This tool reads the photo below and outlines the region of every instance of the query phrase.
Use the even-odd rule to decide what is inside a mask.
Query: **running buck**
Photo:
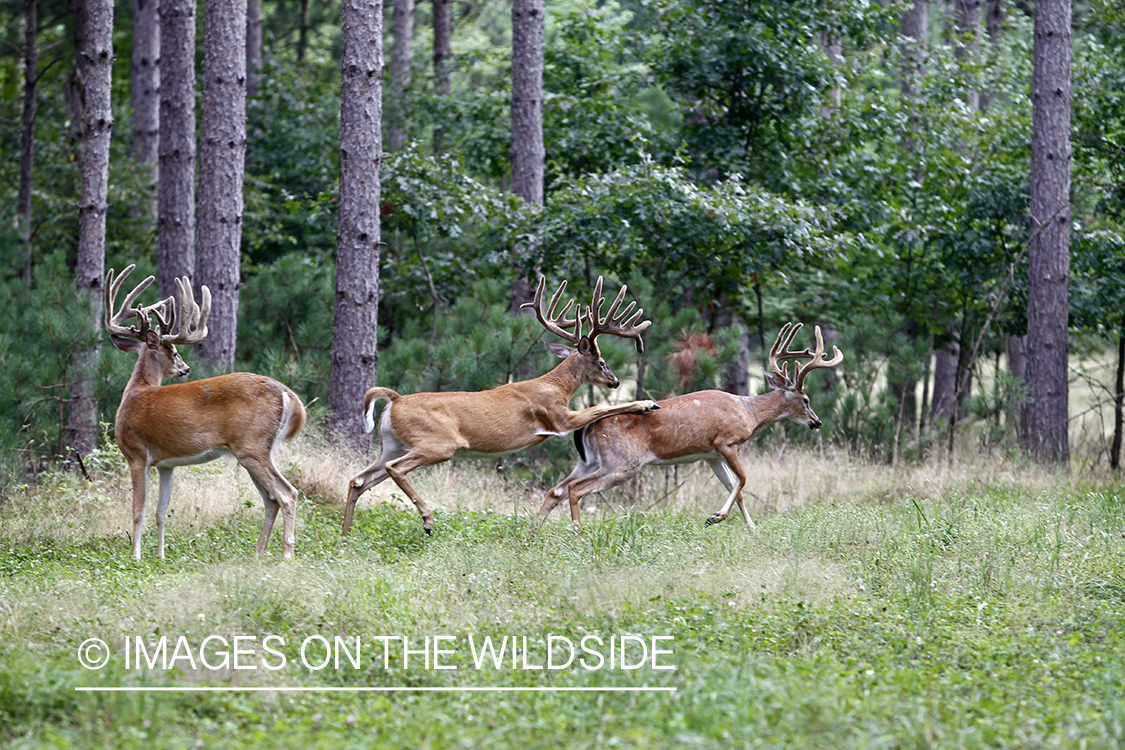
[[[690,393],[657,402],[661,410],[642,415],[624,414],[604,419],[574,433],[580,461],[572,473],[548,492],[536,520],[537,527],[564,497],[569,497],[572,522],[579,531],[579,503],[586,494],[605,490],[625,482],[649,464],[664,465],[705,461],[730,493],[721,509],[708,518],[708,525],[724,521],[736,501],[751,532],[756,529],[740,495],[747,479],[738,456],[738,448],[764,427],[787,417],[817,430],[822,425],[805,393],[805,379],[812,370],[834,367],[842,361],[843,355],[835,346],[833,359],[825,360],[821,328],[815,327],[816,351],[790,351],[790,345],[803,324],[783,326],[769,356],[766,381],[774,389],[765,395],[743,396],[712,390]],[[796,371],[795,382],[788,379],[787,359],[810,359]]]
[[[375,404],[382,399],[390,400],[380,419],[381,454],[375,462],[350,480],[343,525],[345,535],[351,528],[356,502],[365,491],[390,477],[414,504],[422,517],[424,532],[432,534],[433,514],[430,508],[405,477],[410,471],[457,457],[485,458],[505,455],[540,443],[552,436],[564,435],[605,417],[660,408],[651,399],[612,406],[594,406],[572,412],[568,403],[582,384],[595,384],[617,389],[620,383],[599,353],[596,337],[606,334],[634,339],[638,352],[643,351],[642,333],[652,321],[638,322],[644,310],[633,312],[634,301],[618,314],[627,289],[624,285],[605,316],[601,316],[602,278],[598,279],[591,302],[584,314],[578,304],[573,320],[566,317],[575,301],[570,299],[560,313],[554,312],[567,285],[564,280],[550,301],[548,311],[543,310],[545,278],[541,277],[533,301],[522,307],[534,307],[537,318],[546,330],[573,344],[574,348],[552,343],[547,346],[564,361],[548,374],[534,379],[505,384],[491,390],[476,392],[443,392],[402,395],[386,387],[369,388],[364,399],[365,426],[369,433],[375,428]],[[589,334],[582,335],[583,320],[589,327]]]
[[[116,280],[110,268],[105,285],[105,326],[115,347],[139,356],[116,413],[115,438],[130,468],[133,493],[133,557],[140,560],[142,531],[150,468],[156,467],[159,477],[158,528],[160,558],[165,556],[164,532],[174,467],[203,463],[225,455],[232,455],[249,473],[265,504],[265,518],[256,553],[263,557],[279,508],[283,516],[283,557],[293,557],[297,491],[279,472],[271,457],[276,448],[297,436],[307,419],[303,403],[291,389],[273,379],[249,373],[235,373],[179,384],[161,385],[163,378],[187,376],[189,369],[175,346],[197,344],[206,337],[211,298],[208,287],[201,287],[202,307],[196,304],[188,277],[175,279],[180,305],[178,317],[173,296],[147,307],[135,306],[136,299],[155,278],[148,276],[127,295],[120,311],[115,309],[116,296],[135,265],[129,265]],[[136,318],[136,326],[125,326],[131,318]],[[156,329],[151,327],[150,316],[156,319]]]

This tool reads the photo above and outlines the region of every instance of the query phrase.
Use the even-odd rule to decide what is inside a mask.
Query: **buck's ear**
[[[570,347],[560,344],[552,342],[547,342],[546,345],[552,353],[561,358],[567,358],[577,351]]]
[[[150,330],[145,333],[145,343],[147,347],[154,350],[159,348],[161,344],[161,340],[159,335],[156,331]]]
[[[774,390],[787,390],[790,386],[788,379],[780,373],[774,372],[766,372],[766,383],[771,386]]]
[[[111,334],[110,338],[115,347],[122,351],[132,353],[139,353],[142,343],[136,340]]]

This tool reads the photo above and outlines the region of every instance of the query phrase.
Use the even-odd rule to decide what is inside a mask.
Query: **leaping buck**
[[[549,343],[550,350],[566,360],[544,376],[478,392],[442,392],[401,395],[387,387],[373,387],[366,392],[364,402],[366,431],[374,430],[376,403],[382,399],[390,400],[380,419],[381,454],[375,462],[350,480],[343,527],[345,535],[351,528],[356,502],[365,491],[390,477],[412,501],[422,516],[425,533],[432,533],[433,515],[430,508],[405,477],[410,471],[457,457],[496,458],[540,443],[552,436],[562,436],[604,417],[659,408],[653,400],[643,400],[612,406],[594,406],[572,412],[568,403],[582,384],[597,384],[616,389],[620,383],[599,353],[596,337],[606,334],[634,339],[638,351],[643,351],[642,333],[652,321],[638,322],[644,310],[633,312],[633,301],[619,315],[618,310],[627,291],[624,285],[605,316],[601,317],[602,279],[598,279],[591,302],[584,314],[578,304],[573,320],[566,317],[575,301],[570,299],[560,313],[554,312],[567,284],[564,280],[550,301],[549,310],[543,311],[545,278],[541,277],[533,300],[522,307],[534,307],[537,318],[547,330],[572,344],[575,348]],[[589,334],[582,335],[583,320],[589,327]]]
[[[576,432],[574,438],[581,459],[572,473],[548,492],[536,520],[537,527],[564,497],[569,498],[572,522],[579,529],[579,503],[586,494],[605,490],[625,482],[649,464],[664,465],[705,461],[730,493],[721,509],[708,519],[708,525],[724,521],[736,501],[751,532],[756,529],[740,495],[747,479],[738,457],[738,447],[763,428],[786,417],[818,430],[822,423],[813,410],[804,389],[806,376],[813,370],[834,367],[842,361],[843,355],[835,346],[833,359],[825,360],[821,328],[815,327],[817,350],[790,351],[790,345],[803,324],[783,326],[769,354],[766,380],[773,390],[765,395],[741,396],[709,389],[659,401],[660,410],[644,415],[624,414],[604,419]],[[779,360],[811,359],[796,371],[795,382],[788,380],[787,364]]]
[[[175,280],[180,299],[179,322],[173,297],[147,307],[134,306],[135,300],[155,278],[148,276],[127,295],[120,311],[114,308],[116,296],[135,265],[128,266],[115,281],[112,268],[107,275],[105,290],[106,328],[116,348],[139,355],[116,414],[116,440],[130,468],[133,492],[133,558],[140,559],[143,522],[150,468],[157,467],[159,479],[158,528],[160,558],[165,556],[164,532],[174,467],[201,463],[231,454],[249,473],[265,504],[265,518],[256,553],[264,556],[279,508],[283,516],[283,555],[293,557],[297,490],[281,475],[271,457],[275,449],[298,434],[307,419],[303,403],[292,390],[271,378],[249,373],[235,373],[179,384],[161,385],[163,378],[186,376],[190,371],[175,346],[197,344],[206,337],[211,300],[209,288],[201,287],[202,308],[196,304],[188,277]],[[151,328],[150,315],[156,318],[157,328]],[[125,327],[130,318],[136,318],[136,325]]]

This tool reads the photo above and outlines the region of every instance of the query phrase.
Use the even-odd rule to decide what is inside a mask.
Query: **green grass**
[[[1029,492],[1009,485],[877,503],[839,499],[757,518],[760,534],[752,537],[736,517],[715,528],[702,525],[709,509],[597,514],[577,539],[560,517],[530,538],[527,518],[467,509],[438,512],[433,538],[422,536],[418,515],[403,506],[362,504],[350,538],[340,538],[338,507],[301,503],[296,561],[253,558],[261,509],[241,506],[213,523],[170,522],[167,561],[155,560],[155,533],[146,533],[144,560],[135,563],[121,537],[77,528],[58,535],[26,518],[43,498],[33,493],[0,506],[0,744],[10,747],[223,748],[480,747],[797,747],[866,748],[1121,747],[1125,742],[1125,493],[1119,485]],[[537,657],[551,633],[578,641],[585,635],[673,636],[675,671],[475,669],[465,644],[470,636],[527,636]],[[167,636],[197,645],[210,635],[264,637],[284,636],[287,666],[282,670],[125,669],[124,638]],[[299,665],[299,643],[314,635],[370,638],[375,635],[452,636],[454,671],[385,665],[369,650],[361,667],[310,671]],[[672,686],[669,693],[336,692],[228,693],[83,693],[80,686]],[[107,640],[115,656],[100,672],[78,666],[77,647],[91,636]]]

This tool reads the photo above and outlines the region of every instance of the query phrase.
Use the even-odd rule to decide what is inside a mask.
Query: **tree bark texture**
[[[901,29],[904,36],[914,40],[908,51],[907,68],[903,76],[902,86],[904,95],[911,95],[915,92],[912,79],[917,72],[924,68],[928,54],[928,31],[929,25],[928,0],[914,0],[913,4],[908,6],[902,18]]]
[[[77,51],[83,59],[84,77],[83,120],[81,124],[81,162],[82,180],[79,204],[79,229],[76,278],[79,294],[87,299],[91,316],[81,324],[89,334],[91,345],[76,351],[72,366],[70,399],[66,429],[67,446],[82,456],[96,448],[98,433],[97,406],[94,384],[97,369],[103,305],[102,301],[107,213],[110,139],[113,122],[111,106],[111,80],[113,60],[113,0],[85,0],[87,25],[84,46]]]
[[[433,8],[433,62],[435,91],[440,98],[447,98],[450,93],[450,68],[452,57],[452,27],[451,0],[432,0]],[[443,151],[446,138],[443,114],[440,111],[434,126],[433,141],[435,154]]]
[[[237,340],[237,322],[240,273],[240,248],[243,214],[243,187],[246,141],[246,0],[205,0],[199,202],[196,285],[208,285],[212,295],[212,310],[208,323],[209,335],[196,348],[203,360],[215,369],[228,372],[233,370]]]
[[[1007,346],[1008,370],[1013,380],[1026,385],[1027,368],[1026,347],[1026,334],[1024,335],[1009,335]],[[1022,402],[1014,405],[1009,412],[1008,419],[1015,425],[1017,434],[1023,439],[1025,438],[1025,427],[1026,403]]]
[[[135,207],[136,212],[152,220],[156,214],[155,190],[159,182],[158,161],[159,136],[160,38],[159,0],[134,0],[131,70],[132,74],[130,100],[133,117],[132,153],[137,162],[149,172],[149,183],[153,191],[152,197],[141,206]]]
[[[953,416],[955,405],[958,409],[963,406],[971,389],[971,372],[959,372],[959,368],[967,366],[961,360],[962,353],[959,342],[954,339],[937,348],[934,353],[934,376],[930,423],[935,424],[942,421],[948,422]],[[963,391],[959,398],[957,392],[958,376],[962,379]]]
[[[959,57],[966,56],[975,57],[979,50],[981,23],[981,13],[983,0],[956,0],[956,27],[959,38],[955,53]],[[969,104],[975,110],[980,108],[981,98],[979,90],[974,87],[967,92]]]
[[[262,61],[262,27],[261,0],[248,0],[247,5],[246,36],[247,97],[252,97],[256,95],[260,84]]]
[[[31,241],[32,233],[32,193],[34,162],[34,128],[37,115],[38,53],[38,27],[37,0],[28,0],[24,20],[24,87],[20,134],[20,149],[19,180],[17,196],[17,219],[19,226],[20,258],[19,274],[27,285],[31,285],[33,258]]]
[[[372,442],[365,436],[362,421],[363,393],[376,382],[377,315],[379,292],[380,195],[381,154],[382,8],[381,0],[343,0],[342,20],[340,186],[335,307],[328,401],[330,440],[366,453]]]
[[[159,126],[159,181],[157,218],[158,240],[157,282],[159,294],[164,298],[175,293],[174,278],[195,275],[195,172],[196,156],[195,67],[196,6],[194,0],[160,0],[161,70]]]
[[[513,41],[512,46],[511,152],[512,192],[529,204],[541,207],[544,201],[545,150],[543,138],[543,103],[544,91],[543,78],[544,22],[545,0],[514,0],[512,8]]]
[[[1005,4],[1005,0],[987,0],[987,6],[985,24],[986,32],[991,42],[997,41],[1002,26],[1007,16],[1007,9]]]
[[[1071,82],[1071,0],[1040,0],[1035,4],[1033,70],[1033,116],[1031,182],[1031,210],[1028,294],[1028,336],[1027,343],[1028,377],[1031,399],[1027,409],[1027,446],[1035,459],[1042,463],[1068,463],[1069,454],[1068,431],[1068,336],[1070,142]]]
[[[1121,467],[1123,443],[1123,432],[1125,432],[1125,312],[1123,312],[1119,334],[1117,367],[1116,371],[1114,401],[1114,430],[1110,453],[1111,468],[1115,471],[1119,471]]]
[[[452,25],[451,0],[432,0],[433,6],[433,32],[434,38],[433,61],[435,84],[435,90],[439,96],[448,96],[450,92],[450,62],[452,58]]]
[[[388,150],[394,152],[401,151],[406,142],[406,122],[408,106],[408,94],[411,82],[412,45],[414,32],[414,0],[394,0],[393,19],[393,42],[391,62],[391,83],[388,136]]]

